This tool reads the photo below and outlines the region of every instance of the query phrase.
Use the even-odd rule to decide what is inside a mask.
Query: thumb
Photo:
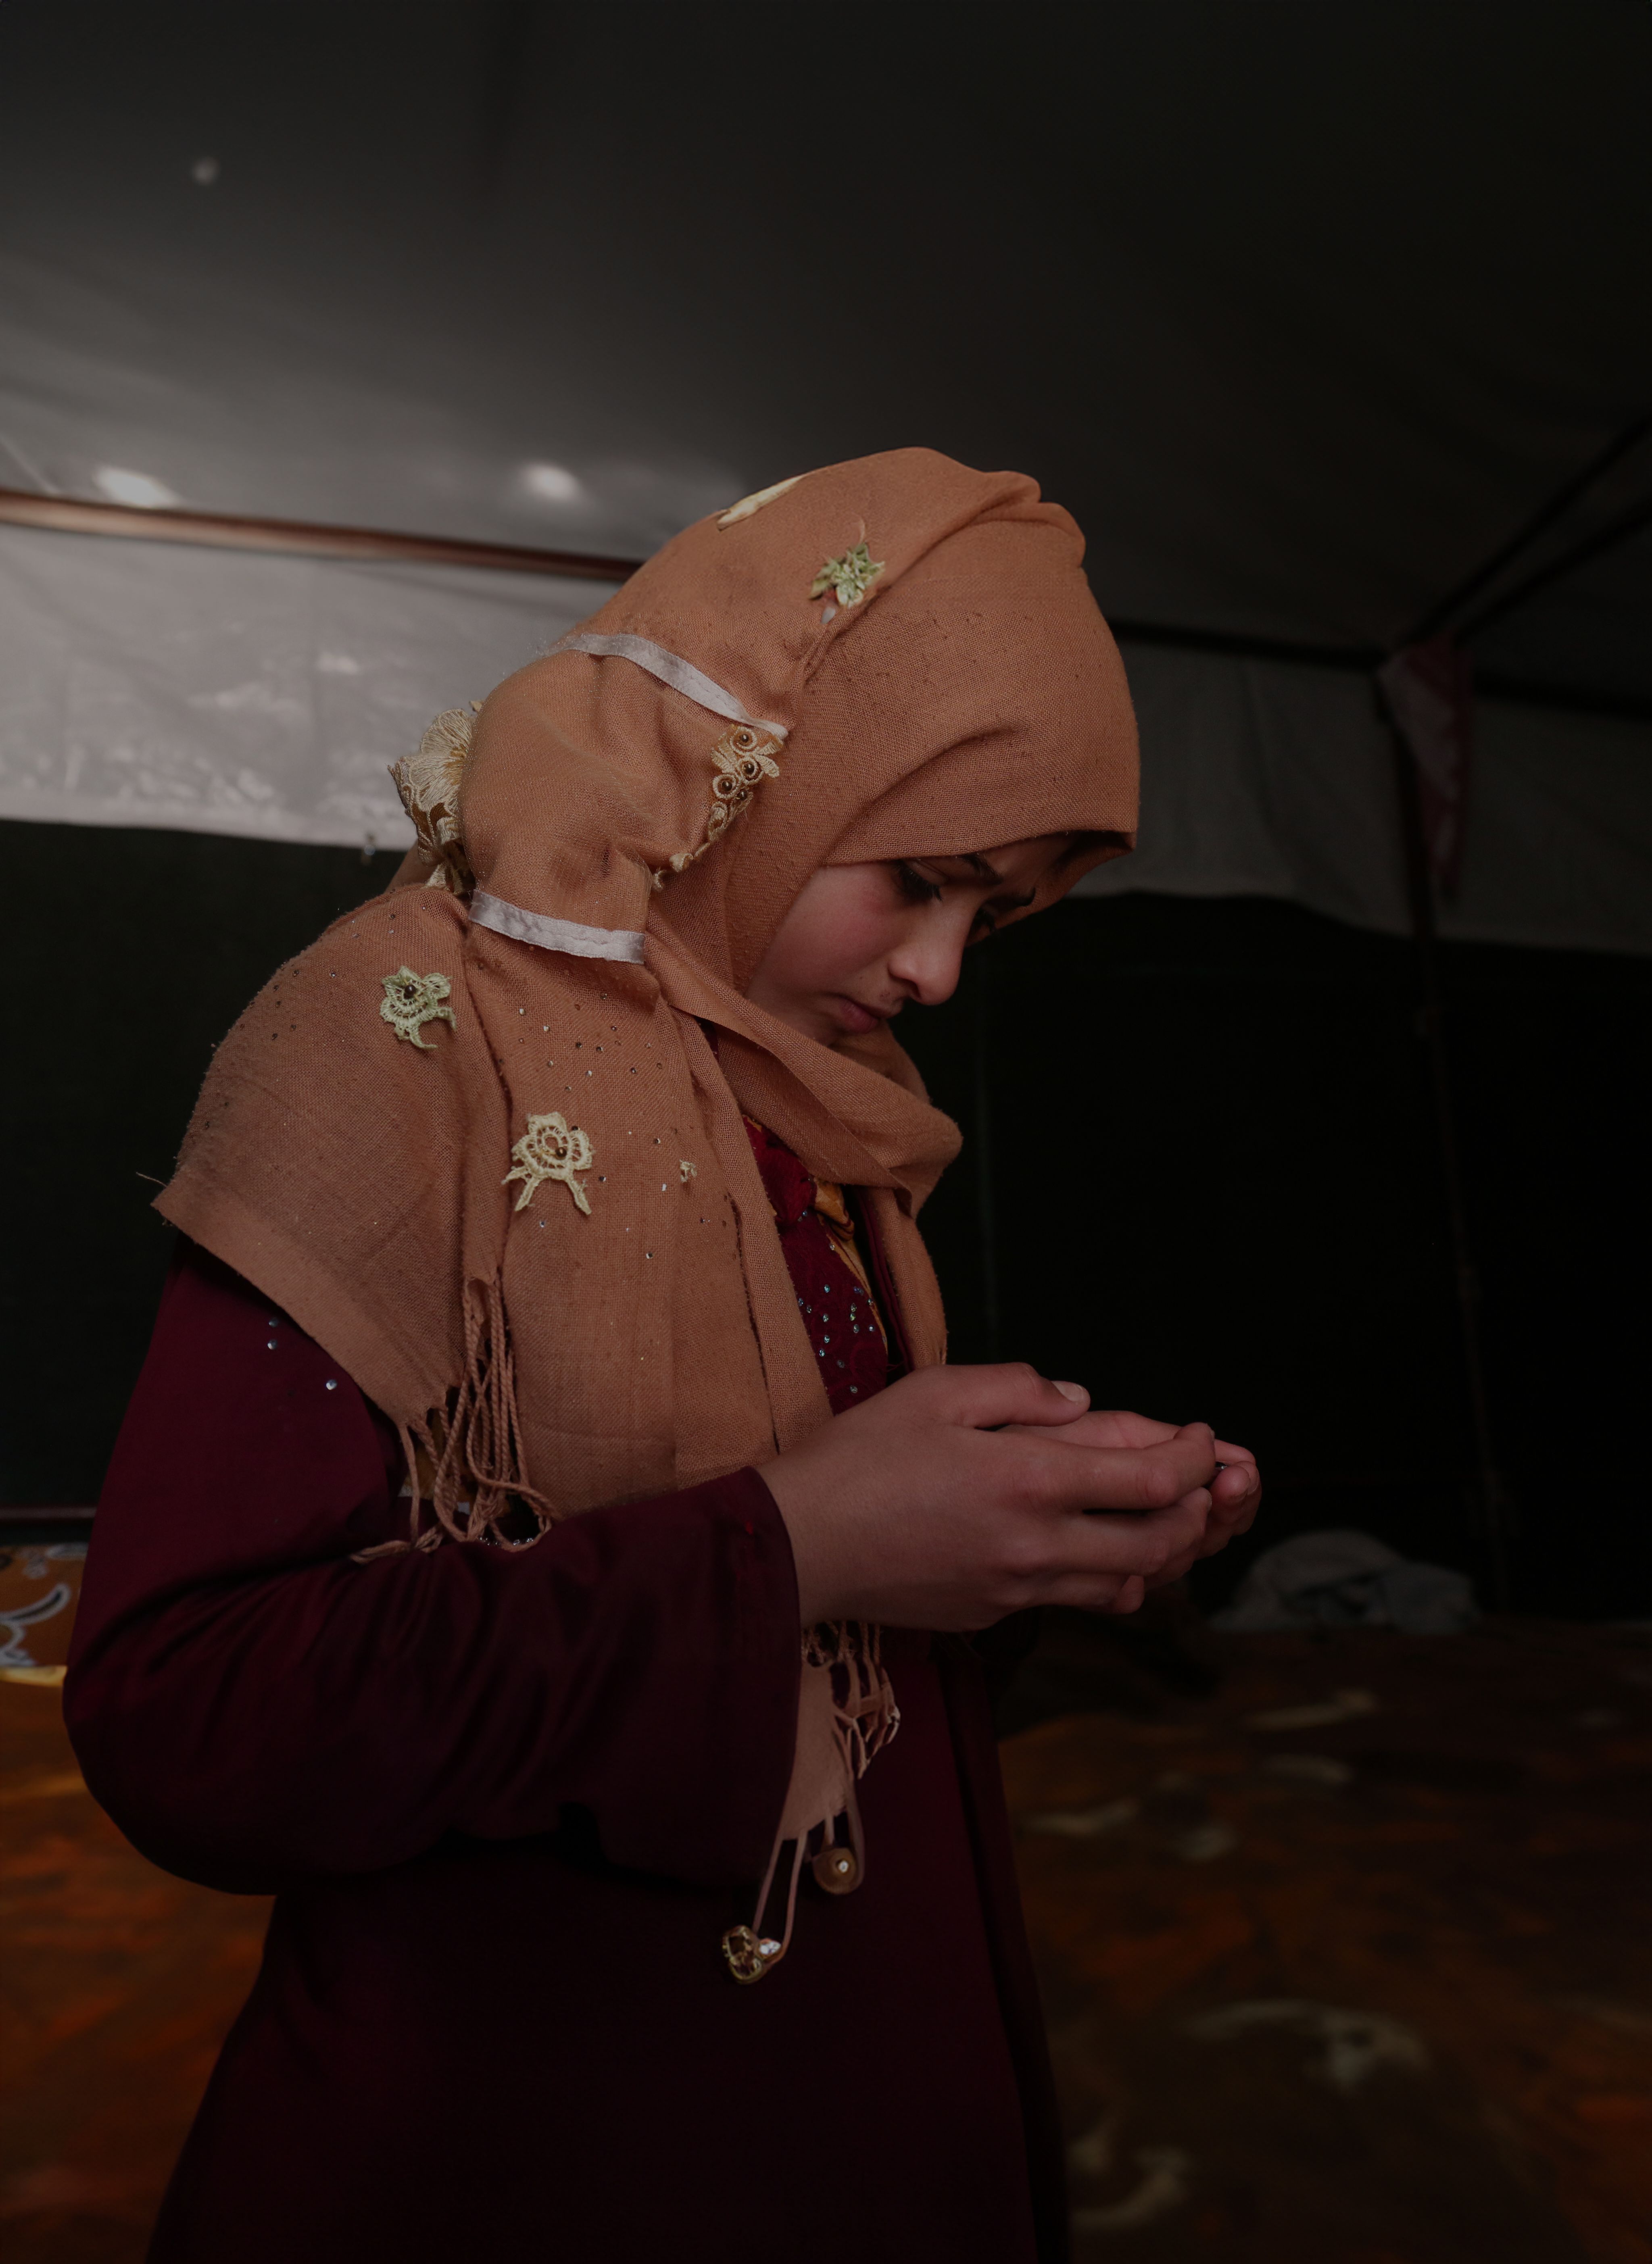
[[[1025,1362],[948,1368],[941,1372],[949,1382],[942,1418],[961,1425],[986,1430],[1009,1425],[1059,1426],[1073,1422],[1088,1411],[1089,1393],[1077,1383],[1049,1382]]]

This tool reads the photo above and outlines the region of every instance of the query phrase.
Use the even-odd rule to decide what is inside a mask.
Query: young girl
[[[162,1210],[184,1236],[98,1515],[66,1702],[88,1782],[140,1848],[187,1877],[278,1897],[260,1978],[227,2044],[167,2198],[151,2254],[161,2264],[414,2264],[453,2258],[915,2260],[1014,2264],[1066,2253],[1059,2140],[972,1631],[1044,1600],[1121,1611],[1249,1520],[1255,1465],[1205,1429],[1088,1412],[1085,1392],[1015,1367],[951,1368],[916,1213],[958,1143],[893,1038],[896,1014],[950,995],[965,943],[1044,906],[1132,837],[1137,756],[1121,663],[1082,577],[1078,530],[1028,482],[907,449],[788,481],[681,534],[562,646],[433,731],[399,776],[422,843],[394,886],[279,973],[221,1047]]]

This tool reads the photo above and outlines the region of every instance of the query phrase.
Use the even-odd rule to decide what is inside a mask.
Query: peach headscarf
[[[740,1113],[768,1124],[816,1175],[864,1189],[915,1364],[945,1357],[941,1301],[914,1219],[958,1140],[890,1033],[829,1050],[753,1006],[742,990],[802,884],[824,863],[981,850],[1057,831],[1083,837],[1044,900],[1133,838],[1135,733],[1121,662],[1082,577],[1080,532],[1021,475],[984,475],[915,448],[821,469],[685,530],[560,646],[498,687],[475,720],[444,717],[421,766],[397,766],[427,853],[276,975],[218,1049],[161,1211],[288,1310],[399,1426],[409,1447],[414,1542],[496,1541],[513,1498],[546,1523],[599,1504],[685,1487],[787,1449],[830,1418]],[[783,1826],[795,1840],[842,1811],[855,1729],[821,1666],[804,1669],[798,1761]]]

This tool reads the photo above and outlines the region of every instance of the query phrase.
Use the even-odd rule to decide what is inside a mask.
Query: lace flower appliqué
[[[394,973],[382,978],[385,996],[379,1011],[383,1020],[389,1024],[397,1037],[407,1041],[421,1050],[434,1050],[418,1033],[426,1023],[439,1020],[456,1027],[455,1012],[444,1003],[451,992],[450,978],[436,971],[421,976],[405,964]]]
[[[811,599],[833,591],[838,606],[847,609],[861,605],[876,579],[884,571],[885,562],[872,560],[867,542],[863,540],[840,558],[826,560],[812,584],[810,593]]]
[[[527,1133],[513,1144],[511,1152],[516,1165],[500,1184],[520,1179],[525,1183],[514,1208],[519,1213],[529,1205],[540,1185],[549,1179],[566,1185],[579,1210],[589,1217],[592,1209],[585,1189],[575,1175],[590,1170],[594,1157],[590,1138],[580,1128],[569,1126],[560,1112],[528,1114]]]
[[[717,773],[712,783],[712,801],[706,822],[705,838],[694,851],[675,853],[669,860],[671,871],[681,873],[705,853],[751,802],[754,789],[763,780],[779,777],[779,742],[746,726],[737,726],[730,729],[711,752]]]
[[[459,823],[460,787],[471,739],[473,713],[479,712],[480,702],[472,701],[470,713],[460,708],[442,712],[426,729],[417,751],[389,766],[389,773],[417,834],[419,846],[435,866],[426,885],[448,889],[463,898],[474,889],[474,877],[466,855]]]

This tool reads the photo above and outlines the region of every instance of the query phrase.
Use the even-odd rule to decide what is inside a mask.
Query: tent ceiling
[[[799,467],[910,440],[1032,470],[1087,526],[1097,594],[1117,614],[1338,646],[1390,642],[1652,400],[1651,190],[1644,122],[1652,78],[1652,24],[1631,0],[1116,0],[1009,9],[565,8],[544,0],[17,0],[0,17],[0,197],[4,209],[0,481],[92,496],[124,470],[196,506],[616,552],[645,548],[702,510]],[[1644,537],[1545,590],[1487,635],[1486,664],[1565,693],[1652,699],[1652,648],[1634,620]],[[1560,548],[1652,490],[1648,444],[1555,536]]]

